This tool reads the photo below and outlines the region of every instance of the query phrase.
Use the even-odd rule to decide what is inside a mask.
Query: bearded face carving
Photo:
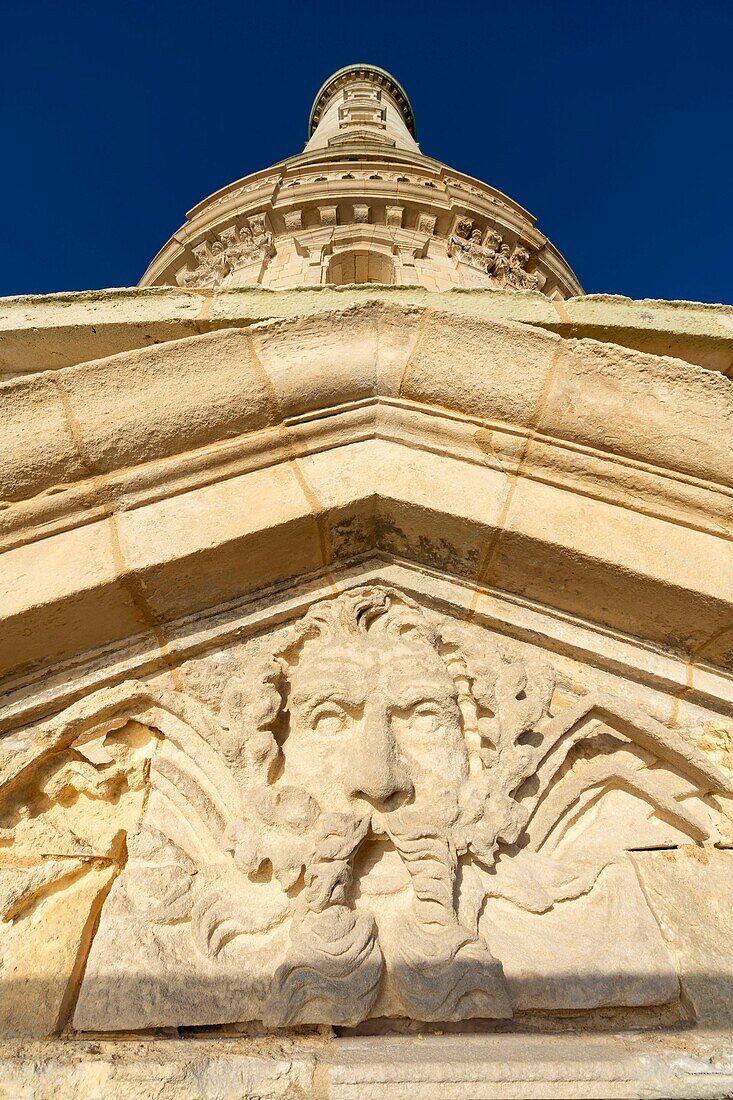
[[[362,816],[390,814],[406,803],[425,813],[440,813],[447,825],[457,810],[456,795],[467,774],[467,755],[461,731],[455,685],[434,649],[418,634],[415,639],[392,637],[384,630],[373,629],[341,646],[331,641],[310,643],[293,673],[289,704],[291,729],[285,754],[283,780],[304,787],[321,806]],[[448,804],[438,807],[435,799]]]
[[[379,994],[389,933],[379,936],[373,912],[355,907],[354,865],[364,844],[377,842],[413,894],[388,971],[403,1012],[429,1020],[452,1016],[463,999],[471,1003],[471,1014],[504,1016],[510,1013],[499,965],[481,939],[459,924],[455,908],[457,857],[452,831],[460,814],[460,796],[469,775],[469,759],[461,722],[457,687],[440,652],[440,634],[420,612],[380,592],[366,591],[319,607],[299,626],[270,669],[270,682],[279,685],[280,709],[263,714],[262,734],[271,727],[271,742],[244,766],[249,777],[259,776],[262,789],[253,795],[267,826],[312,835],[303,863],[304,888],[294,904],[290,951],[277,972],[267,1022],[282,1024],[321,1022],[321,1001],[327,990],[331,1019],[339,1000],[337,1022],[353,1023],[368,1015]],[[274,855],[274,867],[290,882],[300,866],[279,867],[277,851],[295,852],[298,842],[283,845],[281,835],[270,848],[251,839],[249,871]],[[274,730],[281,709],[286,707],[287,720],[278,743]],[[318,970],[319,999],[314,999],[306,975]]]
[[[360,588],[314,605],[298,623],[217,666],[204,660],[190,672],[189,693],[157,691],[135,682],[98,694],[63,715],[43,741],[67,752],[69,745],[102,737],[132,720],[157,732],[142,817],[126,838],[128,862],[110,892],[91,951],[74,1021],[81,1030],[260,1020],[271,1026],[323,1023],[353,1025],[370,1016],[407,1016],[424,1022],[510,1016],[517,1010],[660,1004],[677,997],[677,977],[631,866],[628,848],[717,839],[712,793],[733,783],[687,740],[621,700],[598,696],[555,697],[555,672],[544,659],[514,657],[489,636],[421,608],[395,590]],[[585,943],[607,936],[610,917],[636,928],[630,967],[612,935],[605,959],[575,960],[591,977],[569,979],[553,971],[553,943],[571,956],[578,922],[585,922]],[[135,988],[119,992],[132,970]]]

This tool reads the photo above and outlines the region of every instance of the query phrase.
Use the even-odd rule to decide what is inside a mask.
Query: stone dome
[[[141,286],[168,285],[199,289],[256,286],[273,289],[368,283],[421,286],[437,292],[463,287],[541,292],[552,299],[565,299],[583,293],[574,273],[525,209],[496,189],[422,154],[417,143],[414,114],[406,92],[392,75],[377,66],[358,64],[339,69],[321,86],[311,110],[305,151],[226,186],[192,208],[183,224],[156,256],[139,282]]]

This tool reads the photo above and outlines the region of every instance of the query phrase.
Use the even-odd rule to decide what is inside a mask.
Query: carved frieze
[[[526,266],[530,259],[530,252],[522,245],[517,245],[513,251],[503,240],[500,234],[494,230],[489,230],[484,239],[479,228],[473,228],[473,222],[466,218],[458,218],[448,244],[448,254],[460,262],[477,269],[491,276],[493,284],[500,288],[534,290],[539,286],[539,276],[527,271]]]
[[[73,1022],[78,1029],[106,1030],[256,1020],[275,1027],[315,1023],[354,1025],[369,1016],[407,1016],[421,1021],[510,1016],[519,1009],[548,1010],[665,1003],[677,997],[677,974],[626,854],[627,850],[718,840],[712,792],[733,789],[733,781],[687,739],[623,700],[571,689],[541,654],[519,655],[498,637],[421,607],[397,591],[372,585],[317,603],[293,626],[183,667],[176,690],[131,681],[78,702],[37,735],[36,747],[6,759],[0,826],[7,838],[50,805],[109,799],[108,830],[117,837],[114,879],[89,953]],[[23,872],[0,882],[6,920],[24,910],[64,868],[26,859]],[[582,955],[583,945],[603,941],[603,951]]]
[[[187,287],[217,287],[230,275],[248,264],[268,259],[275,254],[272,235],[268,229],[264,215],[255,215],[248,218],[248,223],[240,227],[231,226],[221,232],[214,240],[199,245],[192,250],[198,262],[196,267],[183,273],[180,282]]]
[[[264,214],[250,215],[245,225],[239,228],[230,225],[212,240],[204,242],[193,249],[197,264],[193,269],[184,271],[179,277],[181,285],[189,287],[218,287],[235,272],[249,264],[267,260],[275,254],[273,239]],[[519,244],[512,250],[497,231],[489,229],[484,236],[481,230],[474,227],[472,219],[463,215],[457,217],[447,245],[448,254],[459,263],[480,271],[490,277],[490,285],[513,290],[538,288],[540,280],[536,273],[527,271],[531,253],[524,245]],[[437,215],[418,210],[415,231],[422,235],[432,236],[436,231]],[[285,233],[299,232],[303,227],[303,208],[296,208],[283,212]],[[319,223],[325,228],[337,227],[339,219],[336,205],[318,206]],[[405,207],[388,205],[385,209],[385,225],[390,228],[403,228]],[[368,224],[371,219],[371,207],[364,203],[355,203],[352,208],[353,225]]]
[[[514,289],[524,289],[533,290],[538,288],[539,280],[537,275],[526,270],[526,266],[530,258],[530,253],[524,246],[518,245],[514,250],[509,259],[509,270],[505,277],[505,284]]]

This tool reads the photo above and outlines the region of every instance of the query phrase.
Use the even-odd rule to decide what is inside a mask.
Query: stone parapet
[[[421,287],[330,286],[301,287],[275,292],[259,287],[224,289],[180,289],[161,286],[0,298],[0,377],[9,378],[28,372],[47,370],[228,327],[242,328],[262,321],[290,318],[377,301],[398,306],[431,308],[460,317],[523,323],[579,339],[587,338],[661,356],[670,356],[732,377],[733,373],[733,305],[631,299],[615,295],[589,295],[551,303],[540,293],[474,289],[437,293]]]

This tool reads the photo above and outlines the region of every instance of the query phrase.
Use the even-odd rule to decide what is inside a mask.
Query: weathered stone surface
[[[196,1040],[143,1043],[136,1041],[22,1045],[0,1044],[0,1096],[9,1100],[52,1100],[60,1095],[73,1095],[81,1100],[165,1100],[287,1100],[328,1095],[317,1086],[315,1052],[322,1043],[292,1041],[281,1043],[235,1039]]]
[[[665,852],[662,858],[639,852],[634,857],[643,889],[658,922],[671,955],[682,977],[682,990],[701,1026],[716,1030],[728,1030],[733,1024],[733,850],[703,850],[683,845],[679,850]]]
[[[0,925],[0,951],[2,958],[0,1004],[0,1032],[4,1036],[43,1038],[56,1034],[67,1024],[83,969],[82,964],[91,942],[95,912],[114,873],[114,868],[88,868],[80,861],[67,861],[66,874],[57,878],[52,891],[43,899],[28,905],[28,911],[3,920],[13,920],[12,926]]]
[[[733,1096],[731,1052],[733,771],[733,432],[731,308],[582,296],[570,269],[517,203],[420,155],[408,98],[389,73],[357,65],[335,75],[318,94],[306,153],[224,189],[198,206],[146,272],[143,288],[0,303],[0,453],[0,956],[0,1096],[260,1097]]]
[[[625,864],[605,868],[585,895],[565,901],[542,914],[528,912],[501,898],[487,899],[479,926],[496,946],[516,1010],[596,1009],[601,1007],[663,1004],[677,998],[679,990],[677,972],[663,942],[656,922],[640,890],[632,868]],[[623,932],[633,928],[632,937]]]
[[[295,1100],[306,1095],[314,1100],[364,1100],[368,1098],[432,1100],[438,1094],[452,1100],[558,1100],[655,1097],[678,1100],[716,1100],[733,1094],[733,1053],[731,1046],[663,1031],[657,1034],[609,1036],[568,1035],[394,1036],[334,1040],[303,1039],[274,1041],[216,1037],[122,1042],[0,1043],[0,1089],[15,1100],[50,1100],[69,1093],[82,1100],[129,1100],[219,1100]]]
[[[0,375],[5,377],[59,368],[122,352],[226,328],[242,328],[264,321],[346,308],[377,299],[399,306],[418,306],[447,310],[469,318],[525,323],[580,339],[588,338],[683,360],[726,375],[733,370],[733,305],[635,300],[612,295],[578,296],[559,306],[539,294],[519,294],[494,289],[489,295],[482,289],[438,292],[419,287],[322,286],[273,291],[258,287],[223,289],[215,291],[177,290],[171,287],[127,288],[0,299]]]

